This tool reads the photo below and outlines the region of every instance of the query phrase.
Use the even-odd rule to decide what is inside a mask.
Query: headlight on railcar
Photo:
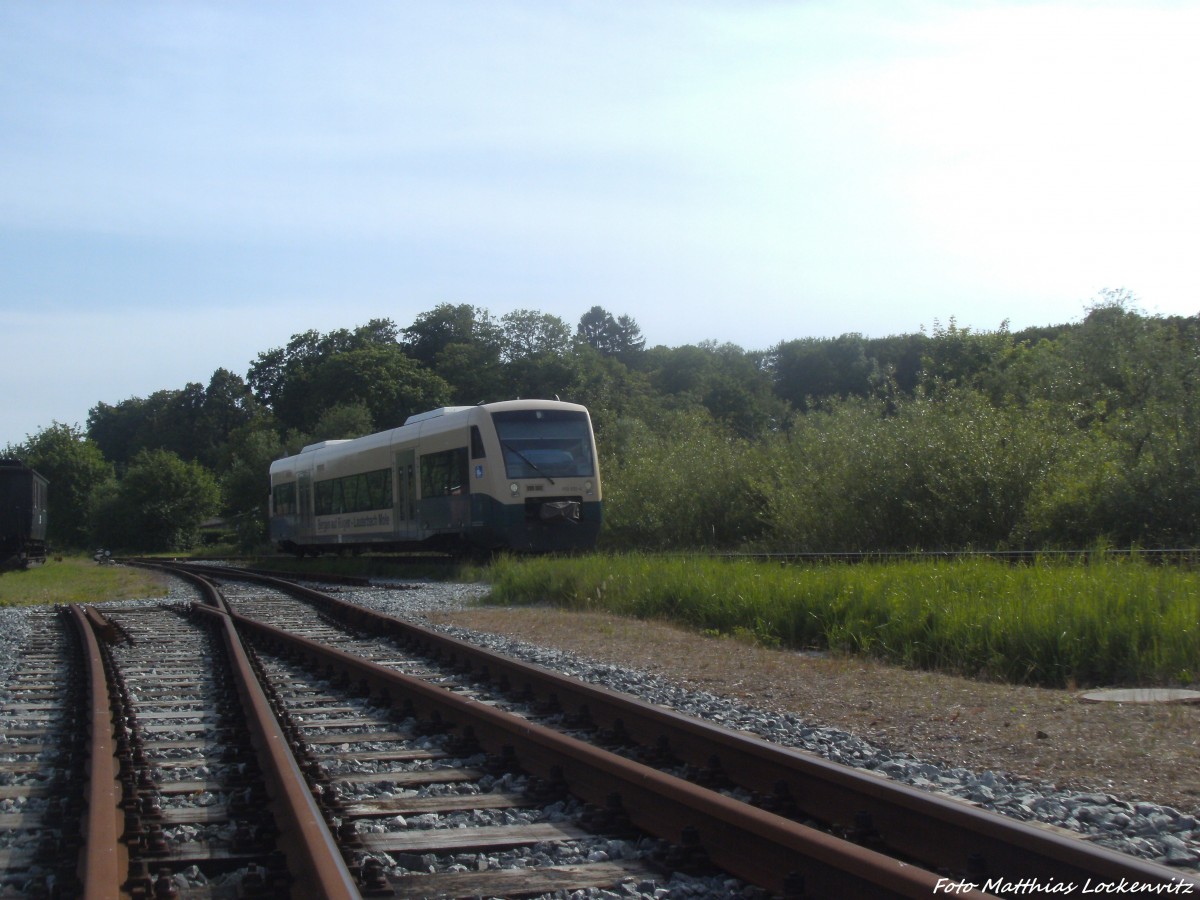
[[[589,481],[585,483],[585,492],[589,495],[593,493],[593,483]]]
[[[519,492],[519,485],[514,482],[510,484],[510,493],[515,497]]]

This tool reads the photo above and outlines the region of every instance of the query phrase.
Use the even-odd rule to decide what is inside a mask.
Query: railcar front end
[[[424,547],[545,552],[591,549],[596,544],[602,519],[601,487],[591,420],[585,407],[556,401],[525,400],[436,410],[411,417],[399,428],[350,441],[327,441],[271,465],[270,536],[282,550],[298,553],[372,549],[388,550]]]
[[[602,520],[602,507],[598,466],[590,418],[585,408],[561,404],[536,404],[525,406],[519,401],[513,405],[497,404],[488,413],[491,421],[488,433],[499,453],[488,472],[482,461],[472,460],[474,478],[485,483],[477,541],[482,544],[494,543],[514,550],[538,552],[590,549],[596,545]]]

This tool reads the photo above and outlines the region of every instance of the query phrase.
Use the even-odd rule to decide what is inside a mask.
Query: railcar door
[[[415,450],[399,450],[393,454],[394,466],[394,481],[396,485],[395,530],[397,537],[401,539],[417,539],[420,525],[417,520]]]
[[[310,472],[301,471],[297,473],[297,486],[298,494],[297,499],[299,519],[298,536],[303,543],[311,542],[314,538],[314,517],[312,493],[312,480]]]

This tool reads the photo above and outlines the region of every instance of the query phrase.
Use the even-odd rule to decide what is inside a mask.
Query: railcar
[[[602,492],[594,436],[588,411],[584,406],[559,401],[517,400],[466,407],[447,407],[411,416],[401,427],[351,440],[321,442],[304,447],[299,454],[275,461],[270,467],[270,538],[281,550],[299,555],[339,551],[436,549],[450,551],[558,552],[590,549],[595,545],[602,521]]]
[[[45,562],[47,550],[47,522],[48,480],[16,459],[0,459],[0,569],[23,568]]]

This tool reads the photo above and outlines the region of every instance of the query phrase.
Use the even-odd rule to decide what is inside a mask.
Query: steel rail
[[[489,753],[513,753],[524,771],[550,781],[564,782],[572,795],[604,807],[615,792],[634,826],[675,843],[687,842],[686,833],[694,834],[711,862],[727,872],[769,890],[781,891],[795,884],[788,876],[800,875],[807,891],[815,895],[855,898],[928,897],[947,880],[928,871],[741,802],[473,700],[341,650],[233,612],[229,615],[240,632],[262,640],[275,649],[301,653],[318,665],[341,671],[362,688],[402,704],[411,714],[436,718],[471,734]],[[976,897],[988,895],[965,885],[961,894]]]
[[[252,743],[268,790],[271,806],[281,833],[279,848],[288,861],[288,869],[301,887],[301,895],[338,900],[356,900],[361,896],[356,881],[323,817],[259,682],[225,603],[210,582],[194,574],[191,579],[207,594],[207,604],[194,607],[203,614],[214,617],[230,659],[237,690],[244,709]]]
[[[685,715],[600,686],[584,683],[518,660],[499,657],[469,643],[401,620],[393,620],[414,642],[438,649],[447,662],[486,668],[491,679],[507,677],[514,688],[531,690],[577,716],[586,709],[586,717],[601,728],[620,728],[634,742],[650,748],[659,748],[678,760],[770,799],[786,786],[785,799],[804,815],[856,832],[869,832],[870,839],[920,864],[962,873],[1085,883],[1087,879],[1118,883],[1121,879],[1163,885],[1185,883],[1200,892],[1200,880],[1161,865],[1089,843],[1064,829],[1021,822],[951,797],[923,791],[869,771],[854,768]],[[353,606],[346,612],[360,625],[379,614]]]
[[[83,845],[80,850],[77,874],[83,887],[84,900],[110,900],[119,896],[128,872],[128,849],[120,839],[123,831],[123,814],[119,806],[122,797],[114,738],[114,724],[107,679],[95,627],[87,612],[78,604],[71,604],[71,612],[75,626],[82,640],[86,661],[90,710],[90,754],[88,762],[87,810],[83,825]]]
[[[787,797],[803,815],[855,832],[869,831],[871,839],[918,864],[984,878],[1000,877],[1082,884],[1135,882],[1200,893],[1200,877],[1084,841],[1072,832],[1052,826],[1022,822],[951,797],[925,792],[874,773],[852,768],[700,720],[488,650],[422,626],[361,607],[282,579],[256,574],[246,578],[309,598],[348,623],[433,649],[446,663],[485,672],[494,682],[506,679],[515,689],[528,689],[543,699],[552,698],[564,711],[583,714],[599,727],[620,727],[634,741],[649,747],[664,747],[682,762],[703,769],[719,764],[719,773],[741,787],[771,798],[785,784]],[[241,571],[222,572],[221,576],[242,579]]]

